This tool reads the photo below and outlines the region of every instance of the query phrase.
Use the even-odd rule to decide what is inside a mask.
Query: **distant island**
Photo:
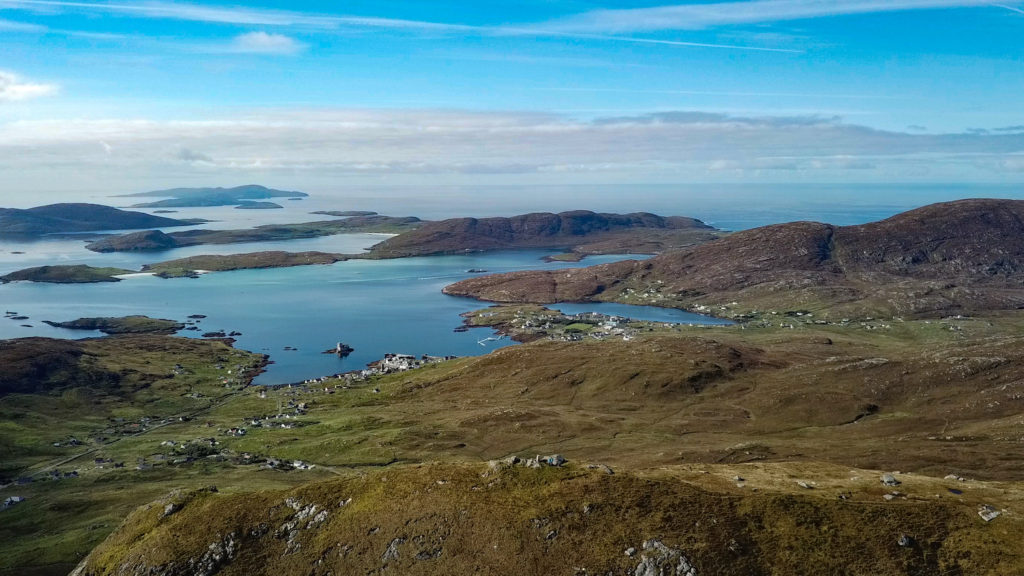
[[[182,220],[163,217],[139,212],[127,211],[101,205],[82,203],[61,203],[25,209],[0,208],[0,235],[19,236],[32,236],[48,234],[73,233],[113,230],[122,230],[187,226],[205,222],[201,220]]]
[[[547,260],[578,261],[589,254],[616,253],[655,254],[709,242],[723,236],[722,232],[692,218],[659,216],[645,213],[623,215],[576,211],[559,214],[541,213],[505,218],[463,218],[426,222],[414,217],[394,217],[359,213],[336,220],[298,224],[270,225],[238,230],[194,230],[166,233],[155,229],[104,238],[88,245],[88,249],[97,252],[156,252],[189,246],[287,240],[350,233],[393,233],[397,235],[371,247],[368,253],[340,254],[320,252],[291,253],[278,251],[225,255],[205,255],[147,265],[142,270],[165,278],[194,276],[198,270],[217,271],[327,264],[350,259],[387,259],[427,255],[519,249],[564,249],[567,253],[549,256]],[[116,280],[115,276],[129,271],[110,273],[96,268],[50,266],[45,274],[35,269],[16,272],[13,279],[45,282],[74,280],[95,282]]]
[[[54,265],[29,268],[13,272],[0,277],[0,283],[6,283],[18,281],[25,281],[42,283],[73,284],[111,282],[117,282],[121,280],[116,276],[134,273],[134,271],[119,268],[103,267],[94,267],[86,265]]]
[[[398,235],[372,247],[370,253],[373,258],[390,258],[516,249],[564,249],[584,255],[622,253],[654,254],[669,250],[703,243],[720,237],[722,233],[698,220],[684,217],[664,217],[648,213],[608,214],[581,210],[561,213],[534,213],[505,218],[458,218],[426,223],[415,230]]]
[[[372,211],[315,211],[310,214],[317,215],[322,215],[338,217],[374,216],[379,213]]]
[[[119,197],[158,197],[167,199],[133,205],[132,208],[165,208],[190,207],[244,206],[248,203],[250,208],[257,203],[248,201],[265,200],[275,198],[283,198],[294,199],[308,197],[306,193],[295,191],[285,191],[268,188],[260,185],[245,185],[231,188],[179,188],[146,192],[124,195]]]
[[[234,208],[239,209],[253,210],[276,209],[283,209],[283,206],[272,202],[260,201],[242,201]]]
[[[151,273],[163,278],[194,277],[198,271],[229,271],[247,269],[260,269],[332,264],[350,258],[345,255],[320,252],[307,252],[295,253],[276,251],[267,251],[254,253],[226,255],[201,255],[142,266],[142,272]]]
[[[194,230],[166,233],[155,230],[133,233],[106,238],[88,245],[87,249],[98,252],[157,251],[183,247],[210,244],[230,244],[234,243],[276,241],[317,237],[348,233],[399,233],[413,229],[421,225],[422,221],[414,217],[394,217],[375,215],[354,217],[345,219],[295,224],[282,224],[266,225],[248,229],[224,230]]]

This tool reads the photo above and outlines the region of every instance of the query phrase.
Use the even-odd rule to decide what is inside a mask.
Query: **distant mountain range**
[[[247,206],[252,207],[253,203],[248,201],[276,198],[304,198],[309,195],[303,192],[278,190],[259,185],[244,185],[231,188],[214,187],[200,188],[179,188],[146,192],[124,195],[120,197],[168,197],[167,199],[146,203],[137,204],[130,207],[137,208],[199,207],[230,206]]]
[[[47,234],[89,232],[108,230],[122,230],[184,226],[195,224],[196,220],[179,220],[137,212],[126,211],[102,205],[78,203],[63,203],[24,209],[0,208],[0,235],[22,235],[26,236]]]

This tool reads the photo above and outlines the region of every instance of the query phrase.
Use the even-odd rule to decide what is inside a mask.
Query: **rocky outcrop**
[[[644,552],[641,556],[640,562],[635,569],[632,576],[698,576],[697,570],[686,557],[681,550],[668,547],[659,540],[653,539],[643,542],[642,548]]]

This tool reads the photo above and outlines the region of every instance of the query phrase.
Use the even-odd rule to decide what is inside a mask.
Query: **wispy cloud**
[[[37,34],[48,34],[65,36],[90,40],[99,40],[103,41],[107,40],[114,41],[124,40],[128,36],[117,34],[77,30],[57,29],[38,24],[2,19],[0,19],[0,31],[20,33]],[[5,5],[0,1],[0,9]]]
[[[1000,8],[1021,14],[1024,14],[1024,9],[1008,5],[1002,4],[992,4],[992,6]]]
[[[6,71],[0,71],[0,103],[22,101],[51,95],[57,92],[58,87],[52,84],[36,83],[26,81],[17,75]]]
[[[300,53],[306,49],[305,44],[285,35],[259,31],[242,34],[236,37],[226,51],[237,53],[281,55],[292,55]]]
[[[557,92],[608,93],[640,94],[657,95],[682,95],[766,98],[786,97],[811,98],[850,99],[856,100],[860,99],[873,100],[879,99],[886,100],[902,100],[908,98],[881,94],[812,93],[785,92],[731,91],[687,90],[666,90],[622,88],[584,88],[562,87],[550,87],[543,90]]]
[[[775,22],[870,13],[974,7],[997,7],[1019,11],[1011,6],[995,5],[985,0],[753,0],[702,4],[685,4],[633,9],[597,10],[549,23],[546,27],[556,30],[584,33],[623,33],[703,29],[717,26]]]
[[[224,7],[162,1],[136,2],[100,2],[53,0],[0,0],[0,6],[11,8],[31,8],[36,7],[114,13],[136,17],[253,26],[298,27],[334,30],[345,26],[402,29],[425,29],[439,31],[462,31],[475,29],[469,26],[400,19],[350,16],[323,15],[281,10],[242,7],[238,6]]]
[[[4,19],[0,19],[0,31],[19,32],[46,32],[46,27],[34,24],[8,20]]]
[[[546,25],[532,26],[482,26],[403,19],[341,15],[317,14],[278,10],[243,7],[223,7],[161,1],[137,2],[96,2],[65,0],[0,0],[0,7],[28,9],[40,8],[112,13],[141,18],[165,19],[220,24],[272,27],[294,27],[308,30],[331,31],[362,28],[381,29],[402,32],[415,32],[435,34],[474,34],[484,36],[523,36],[586,39],[600,41],[698,48],[793,53],[803,52],[795,49],[725,43],[712,43],[601,34],[601,30],[566,30]]]

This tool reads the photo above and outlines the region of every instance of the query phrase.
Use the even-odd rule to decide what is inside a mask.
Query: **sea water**
[[[353,260],[329,265],[211,273],[195,279],[163,279],[151,276],[133,276],[116,283],[62,285],[18,282],[0,286],[0,307],[30,318],[26,320],[0,319],[0,338],[35,336],[78,338],[101,335],[93,332],[61,329],[42,324],[42,320],[65,321],[83,317],[141,315],[183,321],[190,315],[205,315],[199,322],[200,332],[184,331],[180,334],[195,337],[207,331],[239,331],[236,347],[269,355],[274,363],[255,383],[273,385],[363,368],[387,353],[469,356],[482,354],[513,343],[509,340],[485,340],[494,334],[490,329],[453,332],[462,322],[460,314],[488,306],[481,302],[441,294],[443,286],[475,275],[467,271],[481,268],[493,273],[532,269],[556,269],[615,261],[629,256],[594,256],[578,264],[544,262],[541,258],[553,252],[533,250],[464,255],[423,257],[389,260]],[[340,340],[356,350],[345,359],[323,352],[334,347]]]
[[[207,315],[199,325],[203,331],[240,331],[237,347],[269,354],[274,363],[256,382],[263,384],[281,384],[358,368],[388,353],[475,356],[512,343],[508,340],[487,340],[493,333],[486,329],[452,332],[463,321],[459,315],[487,304],[441,294],[443,286],[471,276],[468,269],[485,269],[490,272],[577,267],[618,260],[629,256],[590,257],[580,263],[545,263],[541,259],[551,251],[510,252],[373,261],[346,261],[334,265],[215,273],[196,279],[162,279],[138,275],[114,284],[64,285],[17,283],[0,286],[0,308],[30,317],[26,322],[0,318],[0,339],[31,336],[81,338],[100,334],[48,327],[41,320],[66,321],[81,317],[141,314],[180,321],[193,314]],[[369,189],[357,194],[318,195],[299,201],[281,200],[282,210],[237,210],[231,207],[183,208],[168,217],[212,219],[203,228],[231,229],[271,223],[304,222],[331,218],[309,213],[315,210],[374,210],[394,216],[414,215],[434,219],[461,216],[504,216],[533,211],[555,211],[584,208],[612,212],[650,211],[666,215],[693,216],[724,229],[735,230],[794,220],[814,220],[842,224],[860,224],[932,202],[979,196],[1018,198],[1024,196],[1020,188],[1007,186],[941,186],[743,185],[642,186],[532,187]],[[384,239],[380,234],[350,234],[319,238],[244,244],[199,246],[156,253],[95,254],[86,250],[84,240],[47,238],[26,242],[0,239],[0,275],[26,267],[53,264],[85,264],[138,269],[141,265],[200,254],[227,254],[271,250],[356,253]],[[557,306],[568,314],[591,311],[661,322],[714,323],[718,321],[674,310],[603,303]],[[324,352],[340,340],[356,349],[345,360]],[[138,199],[92,198],[88,201],[122,205]]]

